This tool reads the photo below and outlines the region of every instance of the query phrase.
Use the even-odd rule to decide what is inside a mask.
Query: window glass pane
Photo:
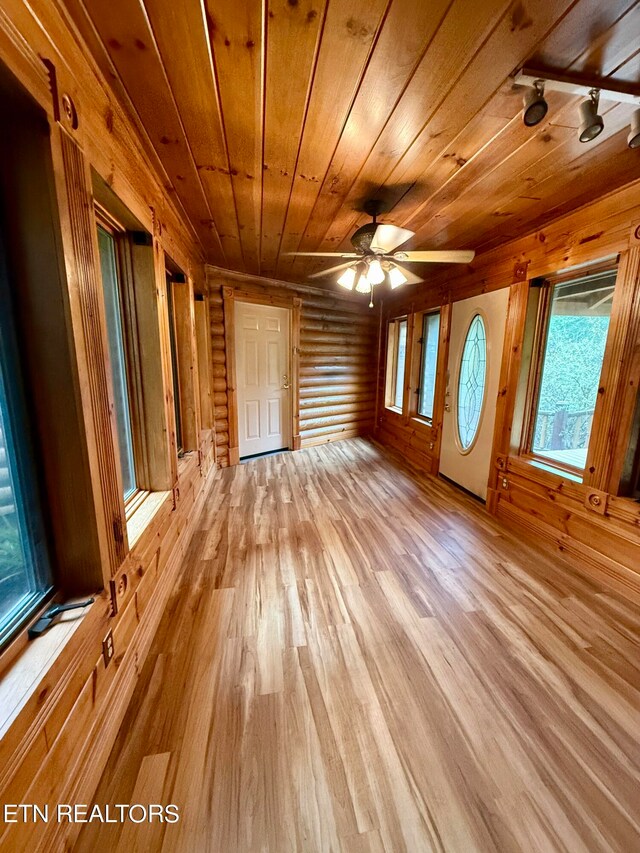
[[[553,289],[539,390],[532,449],[537,454],[581,470],[585,467],[592,421],[595,408],[610,317],[616,274],[612,272],[600,276],[555,285]]]
[[[136,489],[136,485],[131,421],[129,405],[120,290],[118,278],[115,247],[115,241],[112,235],[102,228],[98,226],[98,235],[106,314],[106,322],[113,383],[114,397],[124,495],[126,500]]]
[[[394,406],[401,409],[403,405],[404,383],[405,364],[406,354],[407,320],[400,320],[398,326],[397,349],[395,383]]]
[[[422,348],[422,357],[418,414],[428,419],[432,419],[436,376],[440,316],[439,312],[425,315],[423,319]]]
[[[52,585],[44,530],[37,491],[37,480],[26,409],[24,404],[16,349],[10,311],[3,292],[0,301],[0,644],[5,642],[38,605]]]
[[[167,291],[169,322],[172,374],[174,406],[176,431],[176,438],[178,453],[183,449],[181,416],[180,393],[178,366],[178,358],[175,328],[175,321],[173,297],[173,283],[167,275]]]
[[[463,449],[468,449],[474,441],[480,421],[485,390],[486,368],[486,335],[484,323],[480,315],[476,314],[473,318],[469,327],[463,350],[459,376],[457,404],[457,422],[459,439]]]

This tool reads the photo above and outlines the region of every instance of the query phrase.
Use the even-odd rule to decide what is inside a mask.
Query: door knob
[[[288,377],[285,373],[283,376],[283,382],[282,389],[286,390],[290,388],[290,385]]]

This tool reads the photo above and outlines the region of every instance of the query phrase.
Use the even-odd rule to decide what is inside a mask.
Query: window
[[[435,390],[437,365],[440,319],[440,312],[424,314],[421,342],[421,357],[418,402],[418,415],[430,421],[433,417],[434,396]]]
[[[183,448],[181,406],[179,376],[178,355],[177,342],[175,324],[175,310],[173,294],[173,281],[170,273],[167,273],[167,299],[168,305],[171,358],[175,420],[176,439],[178,454],[182,455]]]
[[[404,398],[404,381],[406,357],[407,333],[407,318],[396,320],[389,322],[387,365],[386,407],[402,411]]]
[[[464,451],[470,450],[477,433],[483,406],[485,390],[487,349],[486,344],[486,332],[484,322],[480,314],[476,314],[471,321],[464,344],[459,373],[457,399],[457,425],[459,441]]]
[[[99,251],[105,304],[107,333],[113,385],[117,430],[124,496],[126,502],[137,490],[133,445],[133,437],[128,385],[121,286],[118,269],[115,235],[100,224],[98,230]]]
[[[5,643],[24,623],[38,607],[51,588],[51,579],[46,540],[38,492],[38,476],[34,461],[34,451],[30,437],[30,427],[13,323],[9,289],[3,270],[0,286],[0,645]]]
[[[585,468],[609,325],[616,275],[615,269],[588,276],[546,282],[540,303],[540,324],[542,344],[538,353],[538,371],[529,446],[532,454],[565,468],[582,472]]]

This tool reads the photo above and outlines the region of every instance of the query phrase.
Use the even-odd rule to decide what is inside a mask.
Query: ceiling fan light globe
[[[375,258],[369,263],[367,274],[367,280],[372,285],[380,284],[384,281],[385,275],[379,259]]]
[[[371,285],[367,279],[366,275],[362,274],[359,279],[357,283],[355,288],[357,292],[367,294],[371,292]]]
[[[337,280],[337,283],[346,289],[353,290],[356,275],[356,271],[353,267],[349,267],[343,272]]]
[[[406,276],[396,267],[392,267],[388,273],[391,286],[392,290],[396,288],[407,282]]]

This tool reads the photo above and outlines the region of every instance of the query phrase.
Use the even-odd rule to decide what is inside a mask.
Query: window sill
[[[385,409],[387,412],[391,412],[393,413],[401,416],[403,414],[403,410],[400,408],[393,406],[386,406]]]
[[[33,640],[26,639],[26,631],[15,642],[22,646],[4,672],[0,681],[0,739],[4,736],[28,701],[71,640],[78,629],[93,608],[99,606],[100,596],[94,596],[95,602],[82,609],[62,613],[45,633]],[[83,597],[75,597],[69,601],[82,601]],[[10,655],[12,651],[10,646],[7,651]]]
[[[127,532],[130,549],[131,549],[151,522],[163,503],[171,496],[171,491],[159,491],[157,492],[147,492],[143,500],[138,502],[134,510],[127,518]]]
[[[554,466],[540,459],[527,456],[521,456],[517,459],[524,464],[562,479],[568,480],[577,484],[583,484],[583,477],[577,473],[569,471],[559,467]]]
[[[433,430],[433,423],[432,419],[428,419],[424,417],[417,415],[413,415],[411,418],[411,422],[413,426],[418,426],[424,429]]]

